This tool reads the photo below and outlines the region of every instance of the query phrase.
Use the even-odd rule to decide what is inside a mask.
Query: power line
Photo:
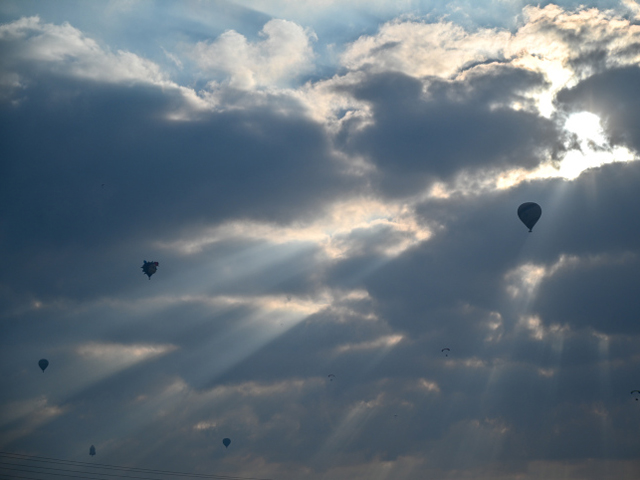
[[[13,463],[0,462],[0,465],[11,465],[11,467],[5,467],[4,470],[11,470],[28,473],[33,473],[43,475],[49,475],[64,476],[72,478],[78,478],[96,480],[105,480],[104,476],[122,478],[126,478],[148,480],[163,480],[156,477],[154,478],[146,476],[145,477],[130,475],[117,474],[101,472],[90,472],[42,466],[33,465],[11,464]],[[92,475],[91,477],[72,475],[69,473],[75,473],[79,474]],[[28,470],[31,468],[36,468],[46,471],[40,471]],[[101,478],[95,477],[97,474],[103,477]],[[66,473],[55,473],[51,471],[62,472]],[[12,467],[21,467],[19,468],[10,468]]]
[[[50,466],[28,465],[13,463],[0,462],[0,464],[31,468],[37,468],[47,470],[53,470],[71,473],[77,473],[89,475],[103,475],[112,477],[141,479],[152,480],[162,480],[148,477],[141,477],[129,475],[124,475],[118,472],[127,473],[134,473],[150,475],[159,475],[166,476],[209,479],[240,480],[271,480],[264,478],[232,476],[211,474],[201,474],[180,472],[165,470],[118,466],[114,465],[84,462],[8,452],[4,452],[0,451],[0,457],[9,460],[16,460],[38,462],[70,467],[85,468],[91,468],[102,470],[97,472],[72,470]],[[63,475],[50,472],[39,472],[19,470],[28,473],[34,473],[37,475],[49,474],[47,475]],[[76,477],[96,480],[100,480],[95,477]],[[18,478],[32,478],[30,477],[15,477]],[[110,471],[119,473],[105,473]],[[4,474],[0,473],[0,475],[7,476]]]
[[[4,470],[10,470],[17,471],[23,473],[32,473],[38,475],[48,475],[63,476],[66,478],[76,478],[88,480],[106,480],[103,478],[92,476],[92,477],[73,475],[67,472],[80,473],[86,473],[90,475],[106,475],[102,473],[83,472],[79,472],[71,470],[66,471],[66,473],[40,472],[39,471],[27,470],[16,468],[4,468]],[[139,478],[146,478],[146,480],[158,480],[147,477],[136,477]],[[37,468],[48,469],[47,467],[35,467]],[[119,474],[114,476],[119,477]],[[61,470],[60,468],[55,470]],[[27,478],[26,476],[21,478]]]
[[[0,477],[8,477],[9,480],[17,479],[36,480],[44,480],[40,478],[28,477],[23,476],[11,475],[0,473]]]

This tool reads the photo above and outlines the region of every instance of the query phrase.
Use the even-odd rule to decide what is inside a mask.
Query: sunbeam
[[[640,441],[632,427],[640,409],[639,370],[640,200],[640,0],[530,2],[447,0],[214,0],[179,2],[2,0],[0,12],[0,451],[63,462],[59,477],[73,468],[124,465],[131,473],[236,479],[313,480],[577,480],[638,478]]]

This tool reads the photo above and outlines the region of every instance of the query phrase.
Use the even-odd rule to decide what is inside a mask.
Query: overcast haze
[[[632,0],[527,4],[522,1],[115,1],[103,2],[3,0],[0,11],[0,452],[158,470],[274,479],[378,480],[459,479],[640,479],[640,403],[631,392],[640,386],[640,4]],[[531,234],[518,218],[517,207],[524,202],[538,202],[543,215]],[[58,478],[51,472],[17,473],[1,453],[0,477]],[[140,269],[144,260],[160,262],[150,280]],[[42,357],[51,362],[43,374],[37,364]]]

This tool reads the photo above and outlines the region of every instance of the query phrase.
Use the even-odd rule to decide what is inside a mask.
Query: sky
[[[247,478],[334,480],[500,479],[588,480],[640,478],[640,394],[640,326],[640,3],[631,0],[578,2],[365,0],[37,1],[3,0],[0,4],[0,478],[58,479],[50,464],[38,473],[15,466],[33,457],[144,469]],[[525,202],[538,202],[543,214],[530,234],[515,212]],[[149,278],[141,270],[144,261],[157,261],[157,272]],[[37,364],[43,357],[50,362],[44,373]]]

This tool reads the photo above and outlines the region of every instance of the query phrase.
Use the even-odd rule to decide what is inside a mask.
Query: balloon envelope
[[[226,447],[228,447],[230,445],[231,441],[229,438],[224,438],[222,441],[223,445]]]
[[[154,261],[148,262],[145,259],[142,267],[143,273],[147,275],[149,279],[157,270],[158,265],[159,267],[159,262]]]
[[[47,368],[49,364],[48,360],[44,359],[40,359],[38,363],[39,366],[42,370],[44,372],[46,368]]]
[[[91,445],[90,448],[89,454],[92,456],[96,455],[96,453],[95,446]]]
[[[520,205],[517,211],[518,216],[522,222],[526,225],[531,233],[533,227],[538,221],[541,216],[542,212],[541,207],[537,203],[531,202],[527,202]]]

